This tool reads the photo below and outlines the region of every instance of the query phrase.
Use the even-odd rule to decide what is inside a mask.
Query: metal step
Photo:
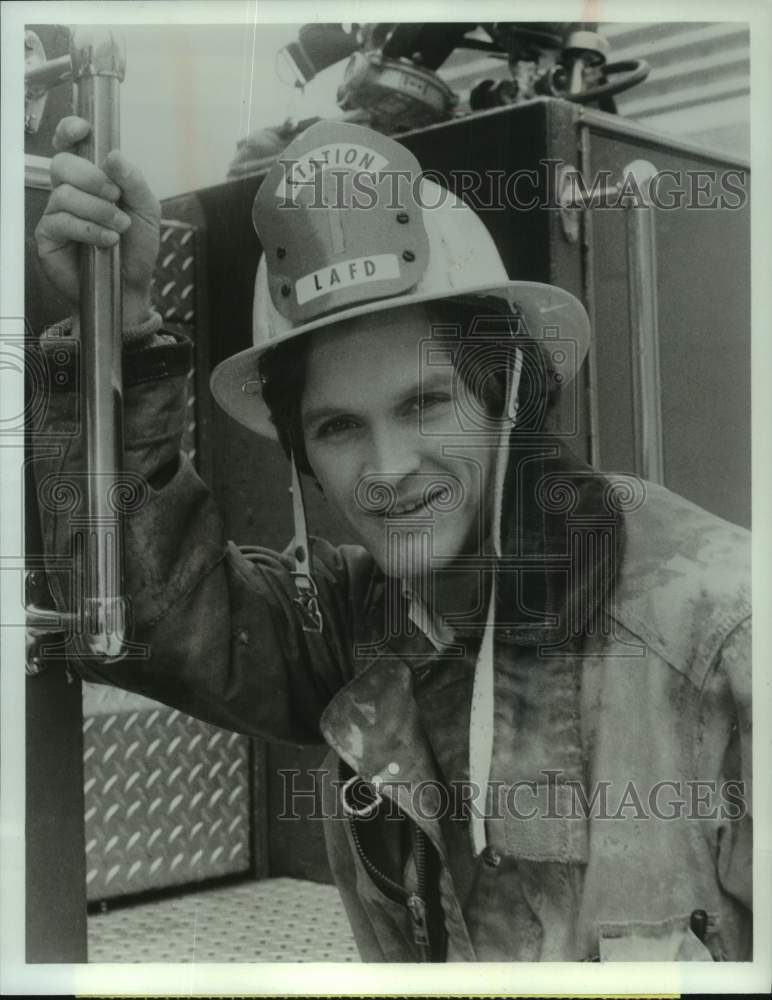
[[[235,884],[122,907],[88,916],[88,955],[90,963],[164,963],[310,962],[314,961],[359,962],[359,957],[340,896],[334,886],[287,878],[275,878]]]

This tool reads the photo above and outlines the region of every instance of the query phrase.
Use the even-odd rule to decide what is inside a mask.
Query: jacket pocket
[[[599,958],[600,962],[615,961],[714,961],[720,958],[717,915],[708,913],[703,942],[692,929],[692,914],[678,914],[659,921],[598,922]]]

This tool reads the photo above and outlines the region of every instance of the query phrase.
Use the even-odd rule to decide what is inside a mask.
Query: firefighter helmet
[[[549,284],[510,280],[492,237],[480,217],[451,192],[423,175],[415,155],[395,140],[364,127],[340,122],[319,122],[295,139],[265,177],[253,205],[253,220],[264,249],[256,275],[253,312],[253,346],[223,361],[212,374],[211,389],[219,404],[235,419],[260,434],[276,436],[261,391],[257,360],[264,351],[292,338],[376,311],[460,296],[481,295],[505,300],[523,319],[530,337],[541,340],[548,350],[553,340],[552,365],[565,384],[574,376],[589,346],[589,320],[581,303],[565,290]]]

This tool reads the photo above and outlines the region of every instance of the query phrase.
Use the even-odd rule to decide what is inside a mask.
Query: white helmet
[[[218,403],[235,419],[260,434],[276,437],[262,394],[257,361],[263,351],[290,339],[367,313],[457,296],[484,295],[506,300],[523,318],[529,335],[549,348],[550,339],[560,337],[551,361],[565,385],[576,373],[590,344],[589,319],[580,301],[564,290],[548,284],[510,280],[492,237],[479,216],[452,193],[422,175],[420,164],[409,150],[391,138],[361,126],[337,122],[319,122],[290,144],[265,178],[254,202],[253,219],[264,250],[256,276],[253,313],[253,346],[223,361],[213,372],[210,386]]]

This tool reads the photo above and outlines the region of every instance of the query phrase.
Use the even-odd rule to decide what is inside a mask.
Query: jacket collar
[[[445,852],[439,826],[442,807],[439,778],[431,751],[424,734],[417,706],[412,696],[413,664],[395,656],[384,655],[374,659],[342,689],[331,700],[321,716],[320,729],[329,745],[359,776],[372,783],[378,791],[392,799],[426,831],[443,857]]]

